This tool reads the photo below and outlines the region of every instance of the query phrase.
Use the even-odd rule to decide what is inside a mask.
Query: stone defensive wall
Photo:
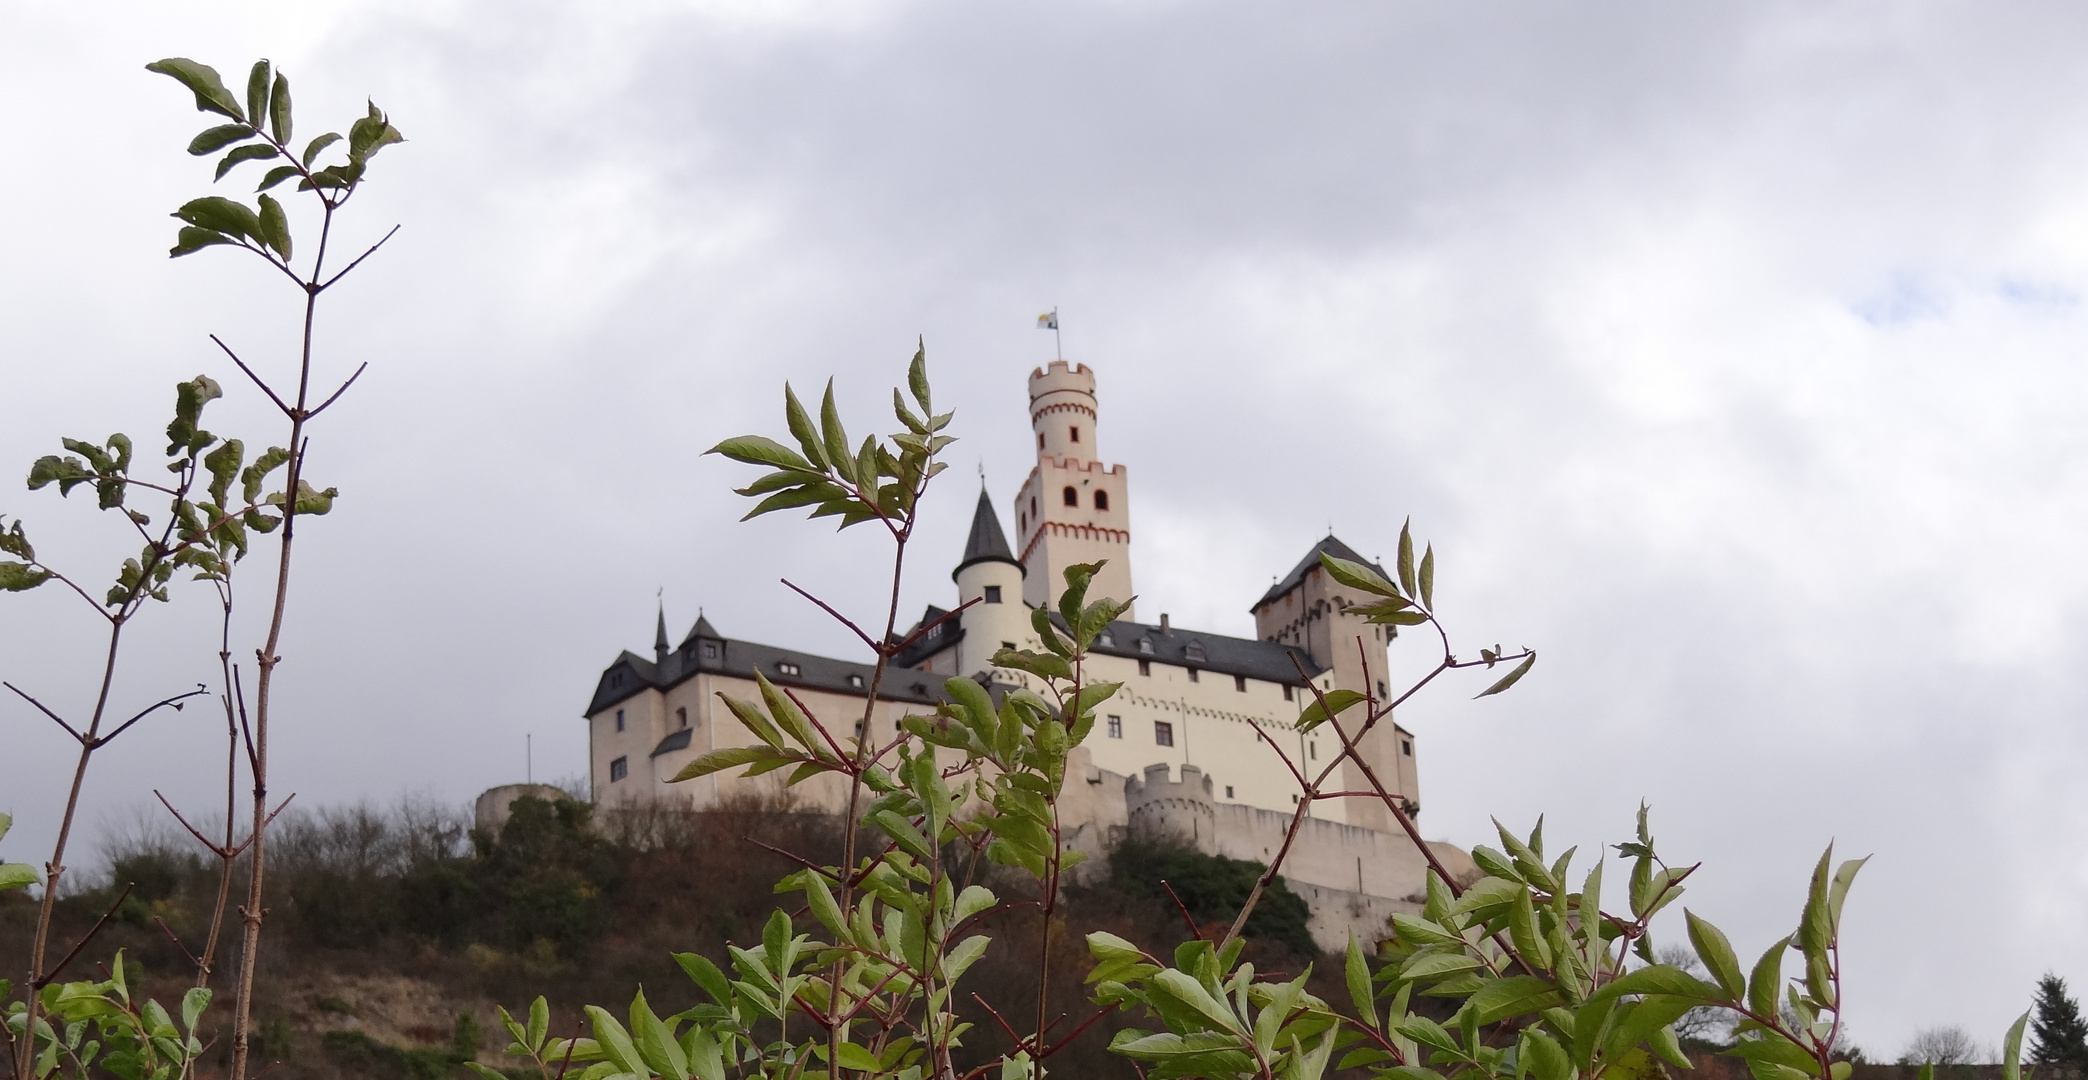
[[[1060,808],[1070,845],[1087,853],[1091,860],[1075,871],[1089,877],[1105,875],[1107,849],[1125,835],[1173,839],[1205,853],[1267,864],[1280,849],[1292,815],[1215,799],[1213,782],[1195,764],[1181,766],[1178,777],[1164,763],[1146,767],[1142,776],[1127,777],[1093,766],[1085,748],[1076,748],[1068,763],[1068,782]],[[1342,949],[1351,933],[1368,947],[1387,935],[1391,914],[1419,912],[1428,863],[1407,836],[1309,817],[1286,855],[1281,872],[1290,888],[1308,902],[1314,914],[1309,928],[1323,948]],[[1478,873],[1468,854],[1451,844],[1433,841],[1429,847],[1452,875],[1464,881]]]

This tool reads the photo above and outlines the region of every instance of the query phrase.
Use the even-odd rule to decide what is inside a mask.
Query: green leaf
[[[775,749],[765,746],[726,747],[707,752],[685,766],[670,779],[670,784],[698,778],[733,767],[764,761],[780,756]]]
[[[250,72],[246,93],[247,115],[257,128],[265,119],[270,81],[270,62],[264,59],[255,63]]]
[[[1748,990],[1748,1008],[1762,1017],[1777,1016],[1782,983],[1781,968],[1782,953],[1791,945],[1788,937],[1778,941],[1768,948],[1754,967]]]
[[[1340,583],[1383,597],[1403,599],[1397,589],[1370,567],[1363,564],[1341,559],[1322,553],[1320,559],[1322,567]]]
[[[1725,993],[1728,1000],[1737,1001],[1746,996],[1746,982],[1734,952],[1727,938],[1718,928],[1696,916],[1685,908],[1684,912],[1689,939],[1699,958]]]
[[[342,138],[338,133],[328,132],[314,139],[309,143],[301,156],[301,162],[306,168],[310,167],[319,154],[328,146]]]
[[[607,1011],[597,1006],[586,1006],[584,1011],[591,1020],[596,1040],[608,1059],[622,1071],[643,1076],[649,1073],[644,1062],[623,1026]]]
[[[539,995],[530,1004],[524,1042],[527,1048],[533,1052],[540,1049],[549,1032],[549,1015],[548,1004],[544,996]]]
[[[287,77],[277,72],[270,97],[269,114],[271,132],[276,142],[286,145],[291,141],[293,127],[291,96]]]
[[[1432,611],[1434,606],[1432,597],[1434,577],[1434,559],[1431,543],[1426,548],[1420,564],[1418,581],[1420,602],[1423,607]]]
[[[1553,983],[1541,977],[1521,975],[1488,980],[1468,998],[1466,1007],[1474,1010],[1483,1026],[1564,1004],[1565,997]]]
[[[1410,596],[1416,594],[1413,551],[1410,529],[1410,519],[1403,523],[1398,545],[1397,572],[1399,580],[1405,593]]]
[[[1829,906],[1830,924],[1838,931],[1843,904],[1857,874],[1870,856],[1866,856],[1862,858],[1843,862],[1836,872],[1830,892]]]
[[[4,891],[23,888],[36,883],[40,879],[32,865],[21,863],[0,863],[0,891]],[[0,581],[4,581],[5,564],[0,562]],[[4,588],[4,584],[0,584],[0,588]]]
[[[2031,1016],[2027,1011],[2015,1021],[2008,1031],[2004,1041],[2003,1058],[2003,1080],[2020,1080],[2020,1066],[2022,1042],[2026,1024]]]
[[[243,145],[234,149],[221,160],[216,170],[214,180],[220,180],[236,166],[246,161],[255,160],[267,160],[280,156],[274,147],[264,143]]]
[[[1374,1030],[1380,1026],[1374,1002],[1369,970],[1361,949],[1351,932],[1345,955],[1344,973],[1348,989],[1357,1014]]]
[[[734,997],[730,982],[710,960],[698,954],[690,953],[677,953],[672,956],[683,971],[719,1005],[729,1005]],[[532,1030],[535,1023],[534,1005],[532,1011]]]
[[[1572,1080],[1575,1074],[1570,1058],[1556,1040],[1533,1025],[1523,1029],[1519,1037],[1519,1059],[1521,1069],[1527,1069],[1536,1080]]]
[[[8,561],[0,561],[0,592],[20,592],[38,587],[51,578],[50,573],[23,563]],[[36,880],[32,872],[30,881]],[[10,867],[21,864],[6,864]]]
[[[842,1042],[838,1048],[839,1063],[841,1068],[875,1074],[880,1068],[879,1060],[868,1049],[852,1042]]]
[[[386,145],[403,142],[404,138],[397,129],[391,126],[383,113],[371,101],[366,117],[357,120],[350,128],[348,139],[349,143],[349,156],[352,164],[359,166],[365,163]]]
[[[211,67],[186,58],[166,58],[146,65],[146,70],[170,76],[180,82],[194,93],[198,111],[214,112],[242,122],[246,119],[235,99],[224,86],[218,73]]]
[[[930,400],[930,387],[925,365],[925,342],[922,338],[917,345],[917,350],[909,365],[908,377],[909,389],[924,414],[934,414]]]
[[[705,453],[710,454],[721,454],[733,460],[749,464],[760,464],[807,473],[807,480],[819,478],[822,474],[803,458],[775,441],[762,436],[741,436],[723,440]]]
[[[269,169],[255,191],[266,191],[288,180],[300,175],[300,171],[296,165],[282,165]]]
[[[1506,675],[1475,697],[1475,699],[1498,694],[1510,688],[1524,676],[1533,666],[1536,659],[1535,651],[1531,651],[1525,659]]]
[[[630,1009],[635,1044],[642,1060],[656,1072],[673,1080],[690,1080],[691,1075],[687,1059],[671,1030],[650,1008],[641,988],[637,993]]]
[[[272,197],[264,193],[258,196],[260,210],[258,216],[259,229],[264,242],[276,251],[281,258],[287,262],[292,255],[292,240],[287,221],[287,216],[280,203]]]
[[[1310,731],[1329,719],[1330,715],[1339,715],[1355,705],[1368,699],[1365,694],[1343,688],[1324,692],[1324,702],[1317,698],[1300,715],[1296,725],[1298,731]]]
[[[209,196],[192,200],[181,207],[173,216],[193,226],[218,232],[234,237],[260,239],[258,218],[253,210],[234,200],[216,196]]]
[[[855,473],[855,459],[835,401],[833,379],[828,379],[820,410],[821,448],[829,466],[843,479],[860,487],[874,487],[874,477],[861,477]]]
[[[197,135],[189,145],[188,151],[191,155],[200,156],[205,155],[237,142],[254,137],[258,134],[251,126],[243,123],[236,123],[212,127]]]
[[[169,251],[170,257],[178,257],[196,252],[208,246],[239,243],[235,239],[213,230],[190,226],[184,226],[179,230],[176,243]]]
[[[785,388],[786,424],[790,432],[800,443],[806,460],[820,471],[828,466],[818,433],[803,405],[796,397],[790,385],[786,381]]]
[[[192,987],[184,995],[181,1007],[182,1021],[183,1028],[190,1031],[194,1030],[199,1019],[211,1000],[212,994],[209,989],[202,987]]]

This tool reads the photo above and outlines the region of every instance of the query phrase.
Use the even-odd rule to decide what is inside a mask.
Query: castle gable
[[[1382,566],[1363,557],[1337,538],[1330,534],[1312,547],[1305,556],[1283,579],[1273,586],[1249,610],[1256,611],[1282,597],[1300,585],[1311,571],[1320,567],[1320,556],[1324,553],[1339,559],[1364,564],[1389,581],[1391,577]]]

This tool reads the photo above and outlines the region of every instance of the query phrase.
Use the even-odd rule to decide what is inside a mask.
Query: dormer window
[[[1149,637],[1141,637],[1137,644],[1137,648],[1140,653],[1149,655],[1154,652],[1152,641]]]
[[[787,661],[779,661],[776,665],[778,672],[783,675],[790,676],[797,676],[801,675],[801,670],[799,665],[795,663]]]
[[[850,687],[859,689],[864,687],[865,683],[863,676],[859,674],[852,674],[848,676],[848,683]]]
[[[707,641],[702,643],[701,652],[703,658],[713,660],[718,657],[718,643]]]
[[[1079,503],[1079,498],[1077,490],[1073,486],[1068,486],[1063,489],[1062,496],[1063,505],[1071,507],[1078,507]]]
[[[1112,634],[1105,631],[1098,636],[1097,643],[1106,647],[1114,647],[1114,640]]]
[[[1205,657],[1205,651],[1201,643],[1192,641],[1186,646],[1185,653],[1187,659],[1194,661],[1203,661]]]

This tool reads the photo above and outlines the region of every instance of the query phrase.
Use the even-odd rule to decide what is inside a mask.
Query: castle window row
[[[1081,504],[1077,488],[1069,485],[1062,489],[1062,502],[1064,506],[1077,508]],[[1094,508],[1098,511],[1108,511],[1110,507],[1107,490],[1097,489],[1093,494]],[[1019,527],[1026,528],[1026,518],[1019,518]],[[1035,501],[1033,496],[1031,513],[1035,513]]]

